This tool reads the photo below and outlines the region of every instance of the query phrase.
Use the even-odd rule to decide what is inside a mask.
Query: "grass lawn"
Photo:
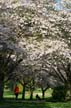
[[[19,99],[17,100],[15,100],[15,97],[13,92],[9,90],[10,91],[6,90],[8,91],[5,90],[4,95],[5,100],[4,98],[4,100],[0,102],[0,108],[71,108],[71,102],[51,102],[41,101],[43,100],[39,101],[35,100],[35,95],[38,94],[39,94],[40,98],[41,96],[41,91],[39,90],[35,91],[34,96],[34,100],[32,101],[28,100],[22,101],[24,100],[21,100],[22,95],[20,93],[19,95]],[[52,89],[51,91],[50,89],[46,91],[46,95],[45,96],[46,98],[51,97]],[[26,93],[26,99],[29,99],[29,93]]]
[[[4,90],[4,98],[15,98],[14,92],[10,90]],[[40,89],[38,89],[34,91],[33,98],[35,99],[36,98],[36,94],[38,94],[42,99],[42,94]],[[51,97],[52,90],[50,89],[48,89],[45,93],[45,98]],[[29,100],[30,94],[30,93],[31,92],[27,91],[25,96],[27,100],[28,98]],[[22,94],[20,93],[18,98],[21,99],[22,98]]]
[[[65,103],[64,101],[63,103],[61,102],[54,103],[50,102],[34,101],[21,101],[17,100],[19,101],[11,100],[6,100],[8,101],[0,102],[0,108],[71,108],[71,103],[69,102]]]

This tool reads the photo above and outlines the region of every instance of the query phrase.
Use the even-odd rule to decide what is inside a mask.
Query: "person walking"
[[[19,91],[19,88],[16,84],[14,91],[16,99],[17,101],[18,97]]]

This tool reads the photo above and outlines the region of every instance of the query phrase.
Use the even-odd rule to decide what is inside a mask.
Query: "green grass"
[[[5,88],[4,93],[4,98],[15,98],[14,92],[9,90],[10,89],[6,90]],[[38,89],[34,91],[34,95],[33,98],[35,99],[37,93],[42,99],[42,94],[40,89]],[[52,90],[50,89],[48,89],[45,93],[45,98],[51,97]],[[26,91],[26,99],[29,99],[30,95],[30,94],[29,90],[27,93]],[[21,99],[22,98],[22,94],[20,93],[18,98]]]
[[[48,102],[34,101],[22,101],[8,100],[10,101],[5,101],[0,103],[0,108],[71,108],[71,103],[69,102],[65,103],[59,102],[56,103]]]
[[[13,92],[14,91],[6,90],[4,92],[4,99],[1,103],[0,101],[0,108],[71,108],[71,103],[69,102],[55,102],[57,103],[53,102],[51,102],[41,101],[43,100],[39,101],[35,100],[35,95],[38,94],[41,96],[41,92],[39,89],[35,91],[34,94],[34,100],[32,101],[28,100],[22,101],[24,100],[21,100],[22,95],[20,93],[19,95],[19,99],[17,100],[15,100],[15,96]],[[46,96],[45,94],[46,98],[51,97],[52,90],[50,89],[49,88],[46,92]],[[26,92],[26,99],[29,99],[29,92]]]

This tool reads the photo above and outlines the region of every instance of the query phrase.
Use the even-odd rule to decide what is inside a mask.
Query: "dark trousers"
[[[18,97],[18,93],[15,93],[16,99],[17,101]]]

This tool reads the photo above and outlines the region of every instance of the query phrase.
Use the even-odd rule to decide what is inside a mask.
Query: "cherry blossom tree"
[[[0,51],[1,65],[0,67],[2,67],[0,71],[1,71],[1,75],[5,73],[5,75],[7,70],[8,74],[15,70],[15,69],[22,60],[23,57],[22,56],[24,50],[27,50],[27,59],[21,63],[27,64],[26,63],[28,60],[29,64],[38,64],[43,65],[41,69],[42,71],[43,69],[46,71],[51,68],[51,65],[54,69],[60,67],[61,69],[61,65],[55,65],[57,64],[57,60],[54,58],[59,56],[58,61],[60,57],[61,58],[64,57],[67,59],[68,57],[70,61],[71,55],[71,51],[70,53],[71,45],[71,15],[70,11],[65,10],[57,10],[54,8],[55,4],[54,0],[35,0],[28,0],[30,1],[24,0],[11,0],[5,1],[7,0],[1,0],[0,3],[0,26]],[[24,70],[21,72],[16,72],[16,77],[19,73],[22,76],[24,76],[23,85],[25,81],[25,76],[26,76]],[[55,73],[55,75],[58,71],[61,76],[60,72],[62,70],[56,70]],[[64,1],[67,3],[64,6],[67,4],[69,8],[70,8],[70,5],[68,5],[69,2]],[[60,78],[58,74],[58,80],[62,79],[62,77],[61,77]],[[49,80],[51,86],[53,79],[51,82],[49,78]],[[45,77],[45,71],[44,73],[43,71],[44,75],[40,75]],[[54,54],[55,52],[56,56],[54,57],[53,53]],[[41,60],[41,57],[43,57],[43,60]],[[1,76],[1,80],[0,83],[2,81],[2,77]],[[56,80],[57,82],[56,78],[54,81],[54,84]],[[45,60],[45,55],[47,55],[46,58]],[[64,62],[62,64],[66,62],[64,59]],[[30,72],[27,73],[30,75]],[[28,78],[28,74],[27,76],[26,78]],[[47,78],[46,81],[45,83],[47,82]],[[1,85],[0,89],[2,87]],[[6,69],[5,67],[6,64]],[[42,83],[44,82],[43,80]],[[5,66],[4,64],[5,62]],[[45,85],[47,84],[43,84]],[[52,59],[53,58],[55,59]],[[29,68],[28,69],[29,71]],[[11,69],[11,72],[10,71]],[[3,92],[3,89],[2,90]]]

